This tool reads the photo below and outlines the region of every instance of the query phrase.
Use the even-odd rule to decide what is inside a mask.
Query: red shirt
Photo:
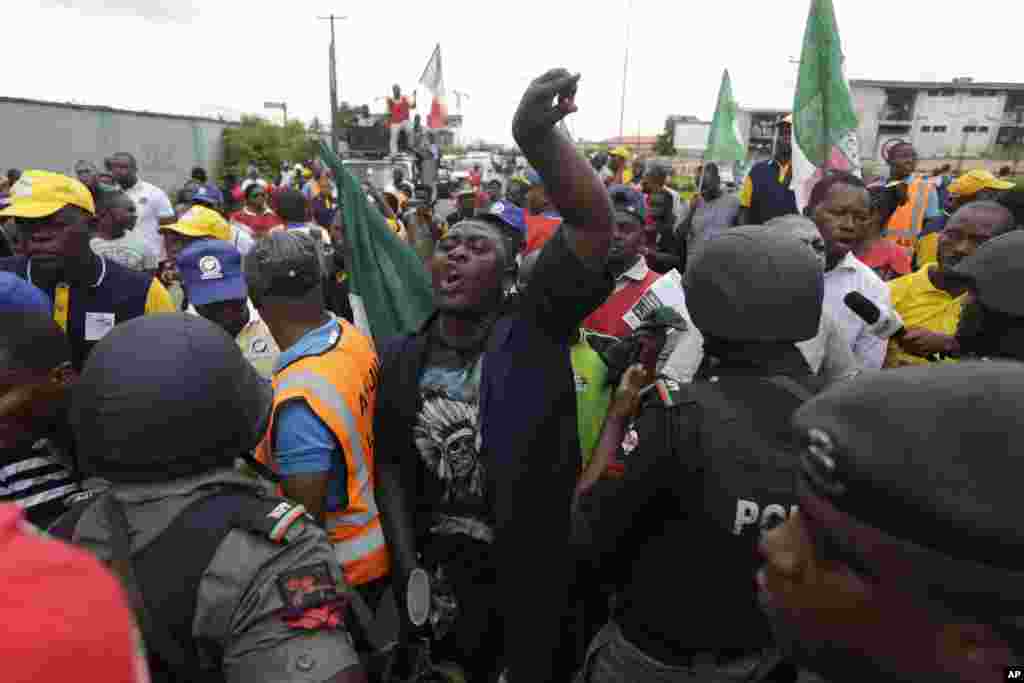
[[[253,213],[246,209],[242,209],[231,214],[230,219],[231,221],[248,227],[254,237],[260,237],[265,235],[273,228],[284,224],[282,219],[272,211],[267,211],[261,214]]]
[[[482,180],[482,176],[480,172],[472,171],[469,174],[469,182],[474,188],[479,189],[481,185]]]
[[[884,238],[876,240],[861,253],[857,255],[860,260],[874,270],[884,281],[910,273],[912,269],[910,256],[906,250],[895,243]]]
[[[389,99],[390,119],[392,124],[401,123],[409,119],[410,111],[410,103],[406,97],[402,96],[399,100]]]
[[[28,683],[32,681],[75,681],[88,679],[108,683],[138,683],[144,670],[131,614],[118,581],[87,552],[55,540],[41,537],[29,527],[18,505],[4,503],[0,508],[0,579],[3,589],[0,599],[0,618],[4,626],[4,649],[13,655],[4,659],[4,683]]]

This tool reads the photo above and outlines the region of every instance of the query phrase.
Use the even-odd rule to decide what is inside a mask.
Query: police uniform
[[[1024,661],[1024,592],[1020,578],[1021,533],[1018,518],[1020,495],[1017,445],[1023,436],[1019,412],[1024,399],[1024,370],[1019,363],[965,363],[900,369],[865,375],[821,394],[797,411],[792,422],[801,447],[795,460],[801,522],[816,554],[842,566],[836,572],[870,578],[871,589],[904,596],[911,609],[927,618],[937,631],[945,624],[984,624],[1009,646],[1012,665]],[[954,636],[943,635],[939,652],[932,651],[931,634],[919,632],[909,639],[906,648],[926,647],[926,658],[916,662],[920,669],[934,660],[934,671],[899,672],[894,652],[865,651],[865,646],[841,641],[831,642],[827,657],[814,657],[817,648],[795,648],[825,676],[839,680],[952,680],[948,660]],[[826,637],[813,607],[807,607],[806,629],[794,633],[798,639]],[[983,652],[958,655],[981,667],[998,668]],[[771,596],[781,618],[788,614],[785,595]],[[874,610],[886,610],[869,596],[856,598]],[[956,680],[1000,680],[1001,671],[991,676]],[[933,419],[937,409],[944,419]],[[873,619],[886,619],[880,611]]]
[[[80,495],[74,506],[52,529],[55,535],[88,548],[107,563],[121,579],[138,618],[154,681],[324,681],[359,664],[344,622],[348,588],[325,533],[295,504],[262,494],[262,483],[231,471],[236,457],[247,456],[265,432],[272,403],[272,390],[245,359],[234,341],[214,323],[186,313],[142,317],[115,327],[94,349],[73,393],[69,414],[84,474],[111,482],[107,490]]]
[[[706,362],[694,384],[660,381],[648,395],[635,422],[639,446],[627,457],[622,480],[601,482],[583,499],[575,530],[583,572],[598,572],[619,586],[613,618],[592,643],[578,681],[582,683],[604,683],[651,680],[674,681],[758,680],[772,672],[773,680],[791,680],[797,673],[774,652],[769,625],[757,607],[752,581],[760,532],[785,520],[796,502],[792,489],[792,446],[787,429],[792,412],[811,396],[815,384],[795,342],[817,335],[824,290],[819,264],[801,242],[755,228],[739,228],[711,243],[687,276],[688,300],[694,323],[705,333]]]
[[[148,616],[140,621],[154,681],[181,680],[188,671],[190,680],[259,681],[322,681],[359,663],[348,632],[337,622],[330,628],[330,619],[343,619],[347,589],[325,532],[317,527],[301,506],[263,494],[259,482],[227,470],[161,484],[121,486],[82,502],[51,528],[51,534],[86,548],[103,561],[110,563],[114,556],[111,526],[107,518],[107,498],[112,495],[124,509],[131,534],[130,555],[140,593],[146,597]],[[167,642],[192,643],[178,650]]]

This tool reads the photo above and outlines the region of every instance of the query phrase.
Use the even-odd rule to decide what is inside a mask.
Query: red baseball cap
[[[0,505],[0,582],[5,587],[0,593],[0,623],[4,624],[4,651],[14,656],[5,657],[3,680],[7,683],[25,683],[43,681],[77,680],[86,672],[88,679],[110,683],[141,683],[148,679],[132,616],[119,583],[99,562],[86,552],[43,536],[25,521],[21,509],[13,504]]]

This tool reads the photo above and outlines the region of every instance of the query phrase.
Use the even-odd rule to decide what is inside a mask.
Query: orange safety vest
[[[276,470],[272,454],[273,423],[277,412],[287,401],[302,399],[334,435],[341,447],[346,467],[348,508],[325,512],[326,529],[348,584],[358,586],[388,575],[390,560],[374,496],[375,473],[373,424],[380,365],[371,340],[346,321],[337,318],[339,329],[332,334],[332,345],[326,353],[300,358],[274,374],[274,403],[269,428],[257,458]]]
[[[899,207],[892,215],[887,224],[886,239],[893,242],[907,250],[913,250],[923,226],[928,204],[929,192],[932,186],[930,180],[922,176],[918,176],[911,184],[908,189],[908,201]]]

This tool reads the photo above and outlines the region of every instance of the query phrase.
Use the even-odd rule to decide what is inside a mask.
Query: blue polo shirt
[[[288,401],[279,408],[274,418],[273,455],[280,474],[285,477],[304,474],[321,474],[334,472],[338,475],[331,481],[346,482],[345,461],[337,440],[333,433],[303,400]],[[337,341],[336,336],[342,333],[340,324],[333,318],[327,323],[308,332],[279,356],[274,370],[275,374],[290,364],[308,356],[319,355],[329,350]],[[328,489],[327,509],[339,509],[347,506],[347,492],[339,485]]]

